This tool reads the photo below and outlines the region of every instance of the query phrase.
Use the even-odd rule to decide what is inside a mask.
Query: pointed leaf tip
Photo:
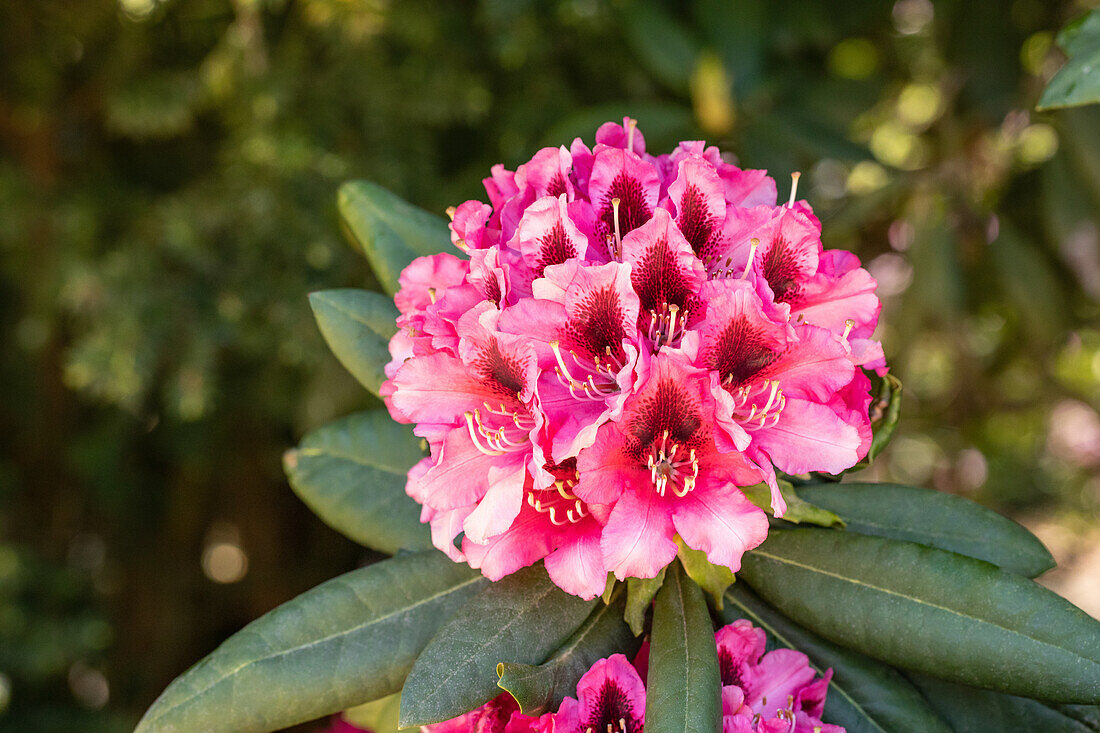
[[[338,289],[315,292],[309,295],[310,304],[321,333],[332,352],[346,369],[368,390],[377,396],[385,377],[384,367],[391,359],[388,346],[391,338],[397,331],[396,322],[398,311],[391,298],[379,293],[357,289]]]
[[[432,548],[429,528],[420,522],[420,508],[405,492],[408,469],[422,457],[418,440],[407,426],[396,424],[383,409],[353,414],[309,433],[299,447],[284,454],[284,467],[293,490],[324,522],[354,541],[382,552],[394,554],[401,549],[422,550]]]
[[[411,204],[384,188],[370,181],[351,181],[342,185],[338,192],[338,208],[347,233],[353,242],[369,261],[378,279],[389,293],[397,292],[399,274],[415,257],[443,252],[450,244],[449,229],[444,219]]]

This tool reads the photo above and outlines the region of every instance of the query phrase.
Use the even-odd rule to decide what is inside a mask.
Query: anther
[[[778,380],[773,380],[768,400],[763,409],[763,413],[767,413],[771,408],[775,402],[777,395],[779,384],[780,384]]]
[[[792,186],[788,204],[788,208],[792,207],[795,201],[799,179],[801,174],[796,171],[791,174]]]
[[[675,332],[677,315],[679,308],[675,303],[668,306],[669,314],[669,322],[668,331],[669,339],[671,340]]]
[[[474,445],[478,450],[484,454],[492,456],[503,455],[505,451],[493,448],[491,443],[486,437],[485,440],[491,445],[490,449],[483,446],[481,440],[478,436],[480,431],[476,429],[474,423],[476,417],[478,420],[478,426],[480,429],[480,419],[476,412],[466,411],[464,414],[467,423],[469,434]]]
[[[433,287],[429,287],[427,291],[431,303],[434,304],[436,303],[436,289]]]
[[[456,207],[450,206],[446,208],[445,212],[451,221],[453,221],[455,217],[456,211]]]
[[[750,240],[750,250],[747,263],[746,263],[744,272],[742,274],[740,279],[747,279],[750,270],[751,270],[756,251],[761,241],[755,237]]]
[[[576,380],[574,379],[564,361],[560,348],[560,342],[555,339],[550,342],[549,344],[555,356],[561,374],[569,381],[570,385],[576,384]]]
[[[850,334],[855,325],[855,321],[852,319],[846,319],[845,324],[845,329],[843,333],[842,340],[847,341]]]

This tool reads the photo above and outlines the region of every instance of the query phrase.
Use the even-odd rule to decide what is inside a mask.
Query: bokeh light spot
[[[897,113],[899,120],[905,124],[915,128],[923,128],[938,118],[942,110],[942,95],[939,89],[933,84],[915,83],[906,86],[899,95],[897,103]]]
[[[1028,126],[1021,131],[1018,140],[1018,155],[1021,162],[1027,165],[1034,165],[1044,162],[1052,157],[1058,149],[1058,136],[1053,127],[1044,123],[1037,123]]]
[[[830,72],[834,75],[845,79],[860,80],[868,78],[877,70],[879,65],[878,52],[872,42],[864,38],[849,38],[840,42],[830,51],[827,62]]]
[[[219,539],[220,532],[212,532],[203,551],[201,561],[203,571],[207,578],[217,583],[224,584],[233,584],[244,578],[248,571],[248,559],[247,555],[237,540],[227,536]]]

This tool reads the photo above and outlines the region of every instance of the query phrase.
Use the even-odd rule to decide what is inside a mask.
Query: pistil
[[[796,193],[801,173],[796,171],[791,174],[792,184],[789,201],[788,200],[787,208],[792,208],[796,198]]]
[[[699,462],[694,448],[688,450],[685,457],[681,452],[681,446],[676,443],[668,445],[670,432],[666,429],[662,434],[660,445],[654,446],[647,459],[647,466],[650,470],[651,480],[658,495],[663,497],[670,487],[676,497],[684,497],[694,489],[699,470]]]
[[[752,267],[752,266],[755,255],[760,243],[759,239],[754,237],[750,241],[750,249],[748,259],[745,266],[745,269],[741,275],[740,280],[746,280]]]
[[[613,208],[614,228],[614,249],[612,253],[613,257],[618,261],[622,261],[622,241],[620,225],[619,209],[621,201],[618,197],[610,199]]]

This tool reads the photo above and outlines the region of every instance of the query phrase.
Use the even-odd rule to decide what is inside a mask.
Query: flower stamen
[[[467,411],[464,414],[467,424],[469,434],[474,445],[479,451],[486,455],[493,456],[503,455],[506,451],[487,448],[482,445],[481,441],[478,436],[479,430],[474,429],[475,412]]]

